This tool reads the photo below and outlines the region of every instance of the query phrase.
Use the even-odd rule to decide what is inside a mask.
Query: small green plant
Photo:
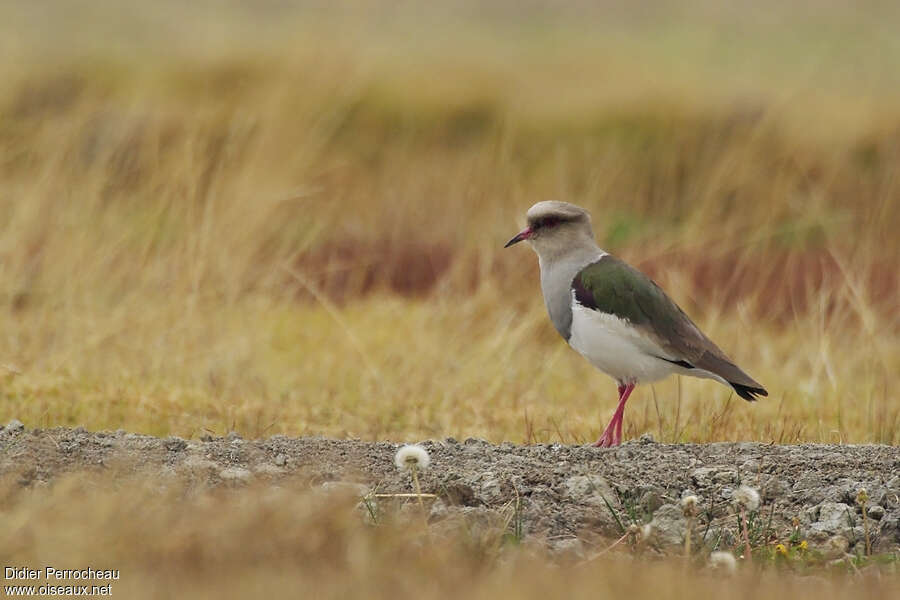
[[[377,525],[378,523],[377,505],[374,496],[376,491],[374,488],[371,492],[362,497],[361,501],[365,507],[369,516],[371,519],[373,524]]]
[[[857,495],[856,500],[857,504],[859,504],[861,508],[864,531],[865,539],[865,554],[867,557],[871,555],[871,545],[867,511],[867,506],[869,498],[866,488],[860,488]]]
[[[516,496],[514,501],[511,504],[512,511],[506,522],[505,532],[503,537],[504,541],[518,546],[524,538],[524,517],[521,504],[521,497],[517,488],[512,486]]]

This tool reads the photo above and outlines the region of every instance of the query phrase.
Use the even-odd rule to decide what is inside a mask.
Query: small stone
[[[650,433],[644,433],[639,437],[637,441],[641,444],[651,444],[656,443],[654,436]]]
[[[180,451],[186,448],[187,444],[185,440],[175,436],[171,436],[165,440],[164,445],[167,450],[171,452],[175,452]]]
[[[4,430],[12,433],[24,431],[24,424],[17,419],[11,419]]]
[[[883,517],[885,513],[885,509],[878,505],[874,505],[876,506],[869,507],[866,512],[867,516],[868,517],[875,520],[879,520]]]
[[[748,475],[754,475],[760,472],[760,463],[756,460],[751,458],[744,461],[741,466],[740,469],[742,472]]]
[[[738,474],[736,470],[729,468],[723,469],[715,473],[714,480],[716,483],[723,484],[727,484],[739,482]]]
[[[228,441],[241,440],[242,440],[242,438],[240,434],[235,431],[232,431],[228,432],[226,436],[225,436]]]
[[[604,506],[608,503],[612,506],[618,505],[618,500],[607,480],[603,477],[598,475],[579,475],[568,478],[564,483],[565,489],[565,496],[574,501],[595,506]]]
[[[687,527],[687,522],[684,516],[682,508],[673,504],[665,504],[656,511],[650,524],[651,528],[651,541],[662,549],[669,549],[683,545]]]
[[[284,467],[287,463],[287,456],[282,453],[278,453],[280,454],[277,454],[274,460],[275,465],[279,467]]]
[[[900,511],[894,511],[883,516],[878,523],[876,540],[873,547],[876,552],[893,552],[900,543]]]
[[[719,466],[711,466],[709,467],[703,467],[696,469],[691,473],[691,477],[694,484],[701,488],[708,487],[714,484],[726,484],[737,483],[739,480],[737,470],[731,467]]]
[[[486,472],[481,475],[480,495],[482,500],[488,504],[493,504],[503,500],[503,492],[501,483],[493,472]]]
[[[791,488],[788,482],[776,476],[763,475],[759,486],[762,498],[764,502],[773,502],[790,494]]]
[[[812,524],[810,528],[812,532],[822,532],[830,534],[845,534],[852,529],[855,524],[855,511],[847,504],[831,502],[824,502],[817,506],[817,520]]]
[[[640,498],[640,506],[643,511],[648,514],[654,514],[660,507],[664,505],[663,495],[664,491],[657,488],[650,488],[643,492]]]

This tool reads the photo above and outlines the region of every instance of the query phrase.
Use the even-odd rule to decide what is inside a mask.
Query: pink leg
[[[624,406],[629,398],[631,393],[635,387],[636,383],[630,383],[623,392],[623,396],[621,400],[621,407],[619,410],[619,418],[617,424],[615,445],[621,444],[623,437],[623,424]]]
[[[626,403],[635,386],[634,382],[626,385],[619,384],[618,388],[619,396],[619,403],[613,416],[600,438],[592,445],[596,447],[609,447],[619,445],[622,440],[622,433],[624,409]]]

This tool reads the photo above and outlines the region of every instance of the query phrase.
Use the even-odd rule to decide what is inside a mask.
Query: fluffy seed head
[[[759,508],[760,500],[759,493],[754,489],[746,485],[742,485],[733,493],[732,500],[733,503],[736,508],[742,508],[749,512],[754,512]]]
[[[857,505],[864,506],[867,502],[869,498],[866,488],[860,488],[857,495],[856,499]]]
[[[641,525],[632,523],[627,530],[627,534],[630,535],[635,543],[644,543],[648,541],[653,534],[653,527],[649,523]]]
[[[427,451],[421,446],[417,444],[408,444],[400,447],[395,455],[395,464],[400,471],[410,470],[414,467],[419,471],[423,471],[427,469],[430,463],[430,457]]]
[[[699,504],[699,498],[695,495],[687,495],[681,499],[681,504],[683,511],[684,516],[691,517],[695,516],[697,512],[697,508]]]
[[[710,568],[728,573],[734,573],[736,570],[736,559],[731,553],[721,551],[711,552],[709,559],[709,564]]]

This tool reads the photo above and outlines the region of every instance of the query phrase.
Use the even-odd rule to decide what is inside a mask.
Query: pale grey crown
[[[545,259],[559,258],[571,252],[596,247],[589,213],[581,207],[561,201],[543,201],[535,204],[528,210],[526,216],[529,227],[533,233],[529,241],[541,257]]]
[[[588,212],[584,209],[578,206],[566,202],[549,200],[539,202],[535,204],[527,211],[526,217],[530,226],[536,221],[549,218],[555,218],[564,221],[570,221],[583,220],[590,223],[590,217]]]

